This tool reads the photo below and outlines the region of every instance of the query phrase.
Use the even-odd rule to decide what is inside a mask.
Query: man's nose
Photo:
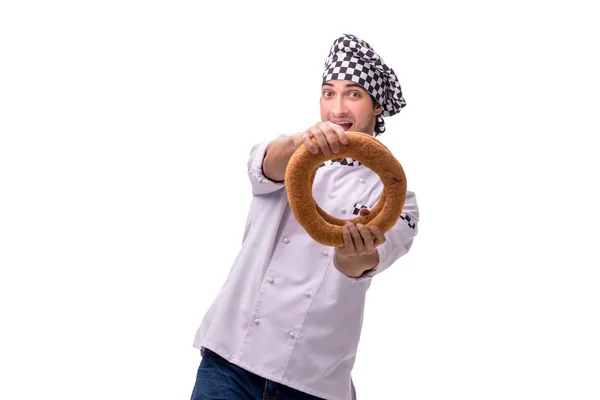
[[[347,110],[345,102],[343,98],[339,97],[335,99],[335,101],[334,106],[332,110],[333,114],[338,116],[343,115],[345,114]]]

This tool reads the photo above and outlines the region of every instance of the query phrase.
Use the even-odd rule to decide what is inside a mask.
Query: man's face
[[[361,86],[349,80],[332,80],[324,83],[322,87],[320,103],[321,115],[322,121],[330,121],[339,125],[346,131],[354,131],[366,133],[372,136],[375,126],[376,118],[382,111],[381,107],[374,104],[368,92]]]

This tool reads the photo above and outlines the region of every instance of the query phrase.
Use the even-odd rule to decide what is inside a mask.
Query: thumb
[[[366,208],[361,208],[359,212],[359,215],[362,216],[368,215],[370,212],[370,210]]]

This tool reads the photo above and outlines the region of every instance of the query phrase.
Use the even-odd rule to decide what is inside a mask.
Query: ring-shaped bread
[[[378,175],[384,186],[381,196],[375,205],[366,216],[358,216],[349,220],[355,224],[360,223],[368,227],[375,225],[384,233],[390,230],[400,217],[406,197],[407,184],[405,174],[402,167],[389,150],[378,140],[371,136],[360,132],[345,132],[349,142],[345,145],[340,143],[340,151],[334,154],[336,158],[342,158],[349,157],[359,161]],[[312,195],[312,186],[319,166],[324,162],[332,158],[332,155],[326,156],[320,151],[315,156],[303,144],[294,153],[290,159],[285,174],[285,179],[288,198],[293,215],[309,235],[316,241],[326,246],[343,247],[344,243],[342,229],[347,220],[337,218],[330,215],[321,208],[315,201]],[[314,137],[312,142],[318,146]]]

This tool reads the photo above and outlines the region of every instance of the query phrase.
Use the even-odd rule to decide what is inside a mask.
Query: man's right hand
[[[340,148],[340,143],[345,144],[349,143],[345,132],[342,127],[333,123],[329,122],[320,122],[311,127],[304,132],[294,134],[284,138],[280,138],[270,142],[266,149],[266,153],[263,162],[263,174],[269,179],[276,182],[283,182],[287,165],[293,153],[299,146],[304,145],[314,154],[318,154],[320,149],[327,157],[332,153],[338,153]],[[316,140],[317,146],[312,142],[312,138]]]
[[[332,153],[338,153],[340,148],[340,143],[347,144],[348,140],[345,132],[342,127],[329,121],[325,122],[319,122],[299,135],[297,139],[299,141],[298,146],[301,144],[305,145],[311,153],[318,154],[320,149],[324,155],[329,155]],[[312,138],[316,140],[318,147],[313,143]]]

